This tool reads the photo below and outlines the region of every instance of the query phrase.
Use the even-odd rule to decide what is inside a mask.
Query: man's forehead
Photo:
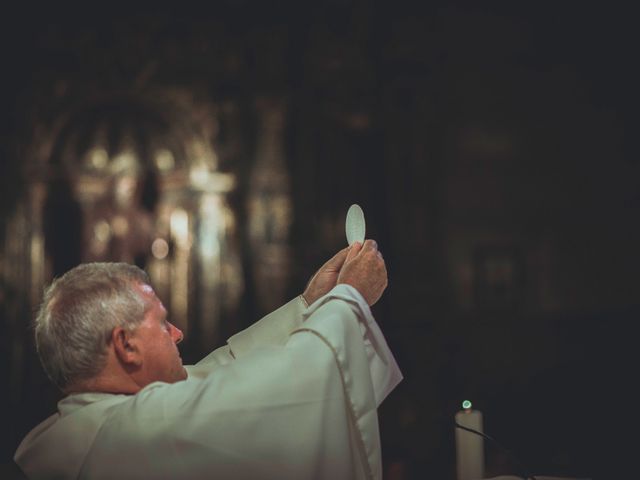
[[[145,283],[137,282],[135,287],[141,292],[142,296],[146,298],[147,310],[151,308],[159,308],[163,311],[166,311],[165,307],[157,296],[155,292],[151,286]]]
[[[135,284],[135,288],[141,293],[143,297],[147,297],[150,300],[157,299],[157,296],[155,292],[151,286],[145,283],[141,282],[136,282]]]

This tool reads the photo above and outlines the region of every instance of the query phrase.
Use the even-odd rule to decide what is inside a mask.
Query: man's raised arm
[[[243,356],[257,346],[262,345],[283,345],[294,330],[302,324],[303,318],[303,313],[307,307],[326,294],[336,285],[339,273],[351,248],[347,247],[341,250],[324,264],[314,275],[309,282],[304,292],[273,312],[267,315],[252,325],[229,338],[226,345],[217,349],[198,362],[195,366],[187,366],[186,368],[190,375],[207,374],[209,369],[226,364],[236,358]]]

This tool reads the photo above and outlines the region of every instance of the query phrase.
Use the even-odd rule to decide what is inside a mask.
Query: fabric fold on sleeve
[[[184,365],[189,377],[196,378],[203,378],[219,367],[228,364],[237,358],[245,355],[259,345],[284,345],[294,329],[302,323],[302,314],[306,307],[306,303],[300,295],[281,307],[244,330],[232,336],[228,341],[227,345],[218,348],[206,356],[194,365]]]
[[[284,345],[292,331],[302,324],[302,315],[306,307],[300,295],[281,307],[263,318],[246,329],[234,335],[228,339],[228,345],[235,358],[245,355],[257,346],[272,345]]]
[[[356,309],[362,336],[364,340],[365,348],[369,362],[369,368],[377,406],[379,406],[392,390],[399,384],[403,377],[398,365],[380,329],[371,312],[369,305],[357,289],[347,284],[339,284],[326,295],[320,298],[305,311],[302,316],[305,322],[322,306],[333,299],[340,299],[348,303]]]

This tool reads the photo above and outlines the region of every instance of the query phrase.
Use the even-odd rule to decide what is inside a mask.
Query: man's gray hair
[[[135,283],[149,284],[148,275],[138,267],[124,263],[88,263],[77,266],[53,282],[45,291],[43,301],[35,321],[35,338],[37,350],[44,369],[54,384],[64,391],[78,382],[95,377],[105,366],[107,352],[106,348],[114,328],[120,326],[128,330],[134,330],[143,320],[147,305],[141,295],[133,288]]]

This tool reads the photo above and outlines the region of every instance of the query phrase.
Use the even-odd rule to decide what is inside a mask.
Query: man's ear
[[[119,326],[114,328],[111,335],[111,339],[117,358],[124,364],[130,366],[140,366],[142,363],[142,358],[137,343],[133,337],[131,332]]]

